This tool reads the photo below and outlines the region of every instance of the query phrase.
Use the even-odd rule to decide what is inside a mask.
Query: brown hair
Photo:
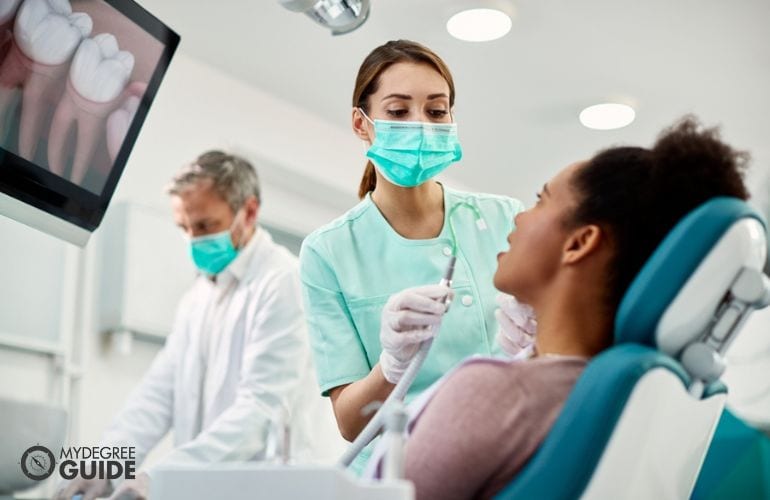
[[[387,68],[396,63],[403,62],[410,62],[426,64],[434,68],[446,81],[449,87],[449,99],[450,107],[454,105],[455,89],[453,80],[450,70],[441,58],[428,48],[418,43],[407,40],[398,40],[389,42],[374,49],[365,59],[359,69],[355,84],[352,101],[353,107],[361,108],[368,114],[368,97],[378,90],[380,76]],[[373,191],[376,185],[376,176],[373,165],[370,160],[366,165],[359,189],[359,198],[363,198],[369,192]]]

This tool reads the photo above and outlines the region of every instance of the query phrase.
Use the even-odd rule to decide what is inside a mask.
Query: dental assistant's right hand
[[[451,301],[454,292],[448,286],[436,284],[409,288],[391,296],[385,305],[382,312],[380,338],[382,349],[379,361],[381,371],[388,382],[395,384],[400,380],[409,364],[419,349],[420,343],[434,336],[448,307],[443,301],[445,297]]]
[[[54,500],[71,500],[75,495],[82,494],[82,500],[93,500],[100,497],[107,497],[112,493],[113,489],[110,483],[107,479],[86,479],[78,477],[67,482],[62,483],[54,496]]]

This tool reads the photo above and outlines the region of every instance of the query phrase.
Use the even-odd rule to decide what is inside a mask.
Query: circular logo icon
[[[23,454],[21,460],[21,464],[22,472],[29,478],[33,480],[40,481],[49,477],[55,471],[55,459],[53,453],[47,448],[40,445],[29,447]]]

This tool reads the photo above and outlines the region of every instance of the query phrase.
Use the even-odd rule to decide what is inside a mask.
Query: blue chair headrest
[[[670,231],[645,264],[624,295],[615,317],[615,343],[631,342],[656,347],[656,330],[663,315],[701,263],[730,228],[741,219],[752,218],[758,221],[766,228],[764,218],[743,200],[729,197],[719,197],[707,201],[686,216]]]

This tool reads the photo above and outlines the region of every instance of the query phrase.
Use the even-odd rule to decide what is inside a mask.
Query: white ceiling
[[[736,145],[753,152],[758,167],[767,168],[770,161],[770,36],[770,2],[763,0],[516,0],[516,14],[511,32],[502,39],[484,43],[464,43],[450,37],[443,26],[457,4],[473,4],[472,0],[373,0],[371,16],[364,26],[351,34],[335,37],[306,17],[284,9],[274,0],[223,0],[216,2],[181,0],[139,0],[142,4],[181,34],[183,51],[259,88],[298,105],[340,127],[349,129],[352,87],[359,64],[370,50],[390,39],[407,38],[422,42],[443,56],[455,75],[457,91],[456,114],[465,154],[463,162],[451,169],[451,176],[473,189],[511,194],[529,202],[540,185],[563,165],[588,156],[598,149],[618,143],[650,144],[659,130],[686,112],[694,112],[709,124],[722,124],[725,136]],[[581,127],[576,116],[583,107],[615,98],[635,104],[638,119],[630,126],[617,131],[593,131]]]

